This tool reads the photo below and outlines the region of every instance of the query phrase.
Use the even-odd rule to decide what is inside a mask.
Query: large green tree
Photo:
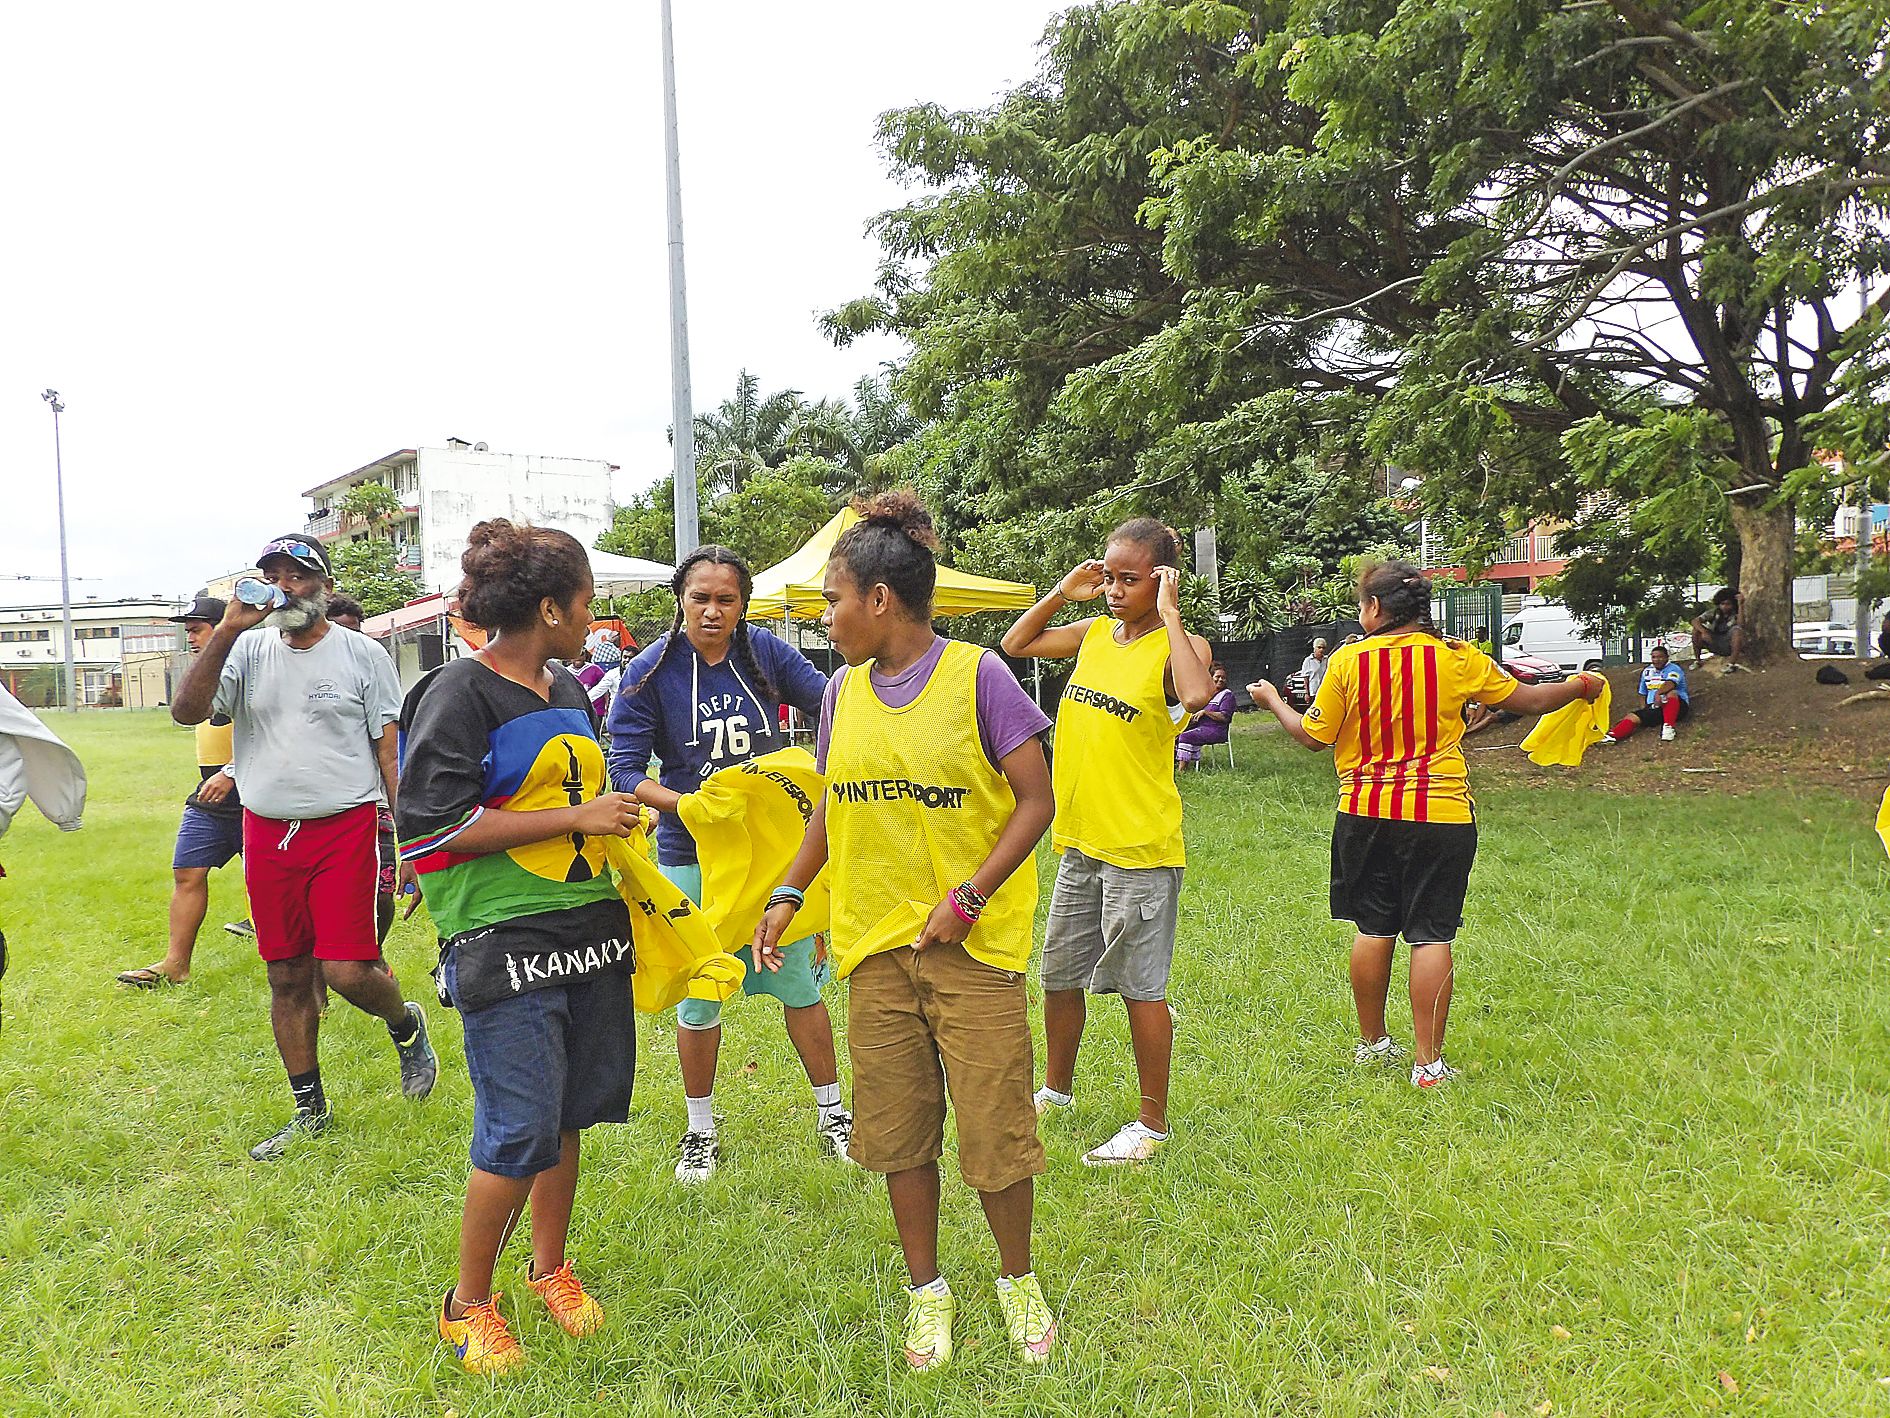
[[[336,504],[343,515],[363,520],[369,533],[361,539],[337,544],[330,553],[338,588],[359,601],[368,616],[375,616],[403,605],[423,594],[418,578],[399,569],[389,524],[403,509],[397,494],[385,483],[369,481],[349,489]]]
[[[1703,499],[1730,525],[1755,657],[1787,648],[1795,500],[1818,482],[1816,440],[1865,430],[1883,384],[1852,371],[1880,367],[1885,334],[1886,52],[1886,0],[1838,0],[1821,6],[1726,0],[1685,8],[1610,0],[1250,4],[1137,0],[1072,9],[1051,27],[1041,76],[986,111],[953,114],[929,105],[886,116],[881,131],[896,172],[932,190],[879,221],[888,259],[877,293],[828,317],[836,337],[889,328],[914,344],[899,385],[919,414],[941,420],[935,476],[983,517],[1025,506],[1150,502],[1181,516],[1260,466],[1400,465],[1423,475],[1425,500],[1466,528],[1471,556],[1532,515],[1574,518],[1609,500],[1698,517]]]

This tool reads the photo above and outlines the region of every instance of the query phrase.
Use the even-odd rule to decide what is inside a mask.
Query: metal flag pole
[[[680,185],[680,165],[672,13],[671,0],[661,0],[661,24],[665,130],[665,154],[668,231],[668,264],[671,323],[673,498],[676,561],[680,561],[699,544],[695,444],[689,364]]]
[[[76,713],[78,705],[78,691],[74,652],[65,519],[64,515],[62,459],[59,418],[65,407],[56,390],[46,389],[41,396],[51,407],[55,440],[56,495],[60,553],[64,665],[65,703],[66,711]]]

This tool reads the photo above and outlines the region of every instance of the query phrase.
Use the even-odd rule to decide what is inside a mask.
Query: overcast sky
[[[506,451],[605,458],[620,465],[620,498],[668,470],[669,381],[657,1],[585,4],[334,4],[303,11],[251,4],[8,6],[0,31],[0,188],[8,214],[0,320],[0,603],[55,599],[58,566],[47,386],[60,389],[72,575],[74,596],[188,592],[303,520],[301,490],[395,450],[459,436]],[[869,290],[878,254],[863,225],[901,199],[872,140],[880,111],[922,101],[976,107],[1033,74],[1044,24],[1060,6],[1043,0],[960,0],[952,6],[675,0],[694,402],[713,407],[745,366],[772,388],[839,396],[898,350],[885,340],[836,351],[818,335],[815,314]]]

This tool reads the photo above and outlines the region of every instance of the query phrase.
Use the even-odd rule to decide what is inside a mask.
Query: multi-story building
[[[101,600],[89,596],[72,604],[73,658],[78,675],[80,704],[90,706],[113,706],[123,702],[125,656],[146,651],[182,648],[180,628],[167,619],[178,611],[174,602],[160,599]],[[0,683],[30,708],[61,704],[65,646],[61,606],[54,603],[0,608]]]
[[[397,567],[418,577],[424,592],[452,591],[460,581],[460,560],[470,528],[491,516],[555,527],[573,534],[588,548],[611,523],[613,465],[603,460],[491,452],[485,444],[449,438],[444,446],[399,450],[305,492],[312,504],[305,530],[330,548],[377,534],[363,520],[346,515],[340,507],[350,489],[375,481],[392,489],[402,509],[389,519],[385,531],[394,541]]]
[[[1483,568],[1481,579],[1500,583],[1506,593],[1534,592],[1545,579],[1560,574],[1568,564],[1560,546],[1560,530],[1546,524],[1532,524],[1498,548]],[[1463,580],[1467,577],[1461,562],[1451,555],[1452,541],[1447,532],[1427,517],[1420,521],[1421,566],[1445,578]]]

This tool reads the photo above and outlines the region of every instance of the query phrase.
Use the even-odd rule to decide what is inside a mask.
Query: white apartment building
[[[91,706],[117,705],[121,700],[125,654],[182,647],[181,628],[167,620],[180,609],[174,601],[152,598],[111,600],[87,597],[72,603],[73,657],[79,680],[80,704]],[[0,683],[29,707],[47,707],[62,702],[60,683],[64,662],[65,641],[60,604],[0,607]]]
[[[399,568],[418,576],[424,592],[452,592],[460,582],[460,559],[471,527],[492,516],[554,527],[571,533],[588,548],[611,523],[611,463],[601,460],[493,452],[484,444],[454,438],[442,446],[399,450],[305,492],[312,505],[305,530],[329,547],[370,536],[367,525],[340,512],[339,504],[350,489],[371,481],[391,487],[403,510],[389,522]]]

